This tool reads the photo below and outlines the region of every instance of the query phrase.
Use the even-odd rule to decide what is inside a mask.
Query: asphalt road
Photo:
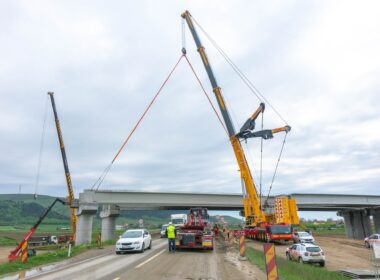
[[[113,252],[102,255],[75,263],[59,266],[55,269],[26,279],[92,279],[128,280],[139,279],[165,279],[212,280],[255,279],[262,279],[253,266],[246,262],[239,261],[237,252],[233,252],[229,249],[218,243],[214,251],[179,251],[175,253],[169,253],[167,249],[167,241],[163,239],[153,241],[152,249],[147,250],[143,253],[130,253],[121,255],[117,255]]]

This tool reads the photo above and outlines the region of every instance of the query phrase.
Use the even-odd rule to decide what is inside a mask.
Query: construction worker
[[[173,222],[169,222],[169,224],[167,228],[166,229],[166,235],[168,239],[168,242],[169,252],[173,252],[173,254],[176,250],[175,241],[176,234],[176,230],[172,223]]]
[[[215,238],[218,239],[219,237],[219,229],[217,224],[215,224],[213,228]]]

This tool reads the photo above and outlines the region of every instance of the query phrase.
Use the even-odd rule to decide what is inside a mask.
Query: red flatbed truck
[[[182,226],[177,229],[176,240],[176,248],[181,249],[200,249],[213,250],[214,241],[213,236],[211,229],[207,226],[208,220],[208,214],[206,208],[191,208],[188,216],[188,220],[186,224]]]

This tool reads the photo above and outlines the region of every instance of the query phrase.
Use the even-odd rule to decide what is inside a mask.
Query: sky
[[[288,136],[271,194],[311,193],[380,194],[378,186],[380,175],[379,89],[380,64],[379,1],[119,1],[5,1],[0,2],[0,193],[32,193],[65,196],[67,192],[52,110],[47,98],[47,91],[53,91],[61,124],[75,195],[91,187],[109,163],[181,55],[182,43],[182,21],[180,15],[187,8],[196,20],[218,44],[278,111],[292,128]],[[242,193],[237,164],[225,133],[187,64],[182,61],[135,133],[115,162],[100,188],[105,189],[231,193]],[[260,101],[242,82],[202,32],[198,30],[230,112],[236,131],[259,105]],[[284,135],[278,134],[263,144],[262,193],[267,195]],[[185,32],[187,55],[216,107],[211,87],[187,26]],[[259,183],[260,163],[260,139],[250,139],[243,144],[255,181]],[[284,123],[268,105],[264,115],[264,128],[284,127]],[[38,154],[43,139],[42,157]],[[44,119],[46,133],[42,139]]]

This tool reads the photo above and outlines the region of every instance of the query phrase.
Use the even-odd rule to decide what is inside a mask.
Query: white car
[[[130,229],[132,230],[128,230],[120,236],[115,248],[116,254],[119,254],[123,252],[136,251],[143,253],[145,249],[151,249],[152,245],[152,241],[151,236],[147,230],[143,229]]]
[[[294,233],[293,234],[293,242],[296,243],[314,243],[315,241],[314,237],[309,233],[307,232],[296,232]]]
[[[372,234],[371,236],[367,237],[364,239],[364,243],[365,247],[370,248],[371,248],[372,244],[375,243],[380,243],[380,234]]]
[[[322,249],[318,246],[314,244],[306,243],[304,244],[295,244],[286,250],[286,258],[289,260],[294,260],[299,262],[300,263],[318,263],[321,267],[325,266],[325,255]]]

